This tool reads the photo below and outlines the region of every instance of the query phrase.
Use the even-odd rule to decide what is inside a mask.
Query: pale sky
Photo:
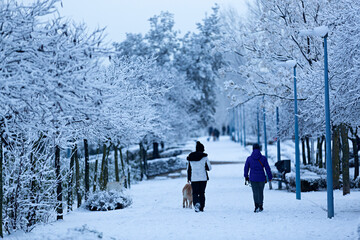
[[[201,22],[204,17],[206,12],[210,14],[212,12],[211,8],[217,2],[220,6],[226,8],[231,6],[237,9],[240,14],[246,14],[246,8],[245,0],[183,0],[179,1],[165,0],[62,0],[63,7],[59,7],[60,14],[64,17],[73,19],[77,22],[85,22],[89,29],[93,30],[98,27],[106,27],[107,36],[105,41],[112,42],[118,42],[124,40],[127,32],[132,33],[146,33],[149,29],[149,24],[148,19],[153,16],[158,14],[162,11],[168,11],[174,14],[175,24],[174,30],[180,30],[182,34],[191,31],[196,31],[196,22]]]

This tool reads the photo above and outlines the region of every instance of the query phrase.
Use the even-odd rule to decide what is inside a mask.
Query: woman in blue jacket
[[[253,151],[251,155],[247,158],[244,169],[244,176],[246,181],[250,181],[253,193],[253,197],[255,205],[255,209],[254,212],[259,212],[263,211],[263,196],[264,188],[266,180],[266,176],[264,170],[265,167],[269,182],[272,180],[272,174],[266,157],[262,155],[260,151],[260,146],[257,144],[253,144]],[[249,175],[249,169],[250,171],[250,178]]]

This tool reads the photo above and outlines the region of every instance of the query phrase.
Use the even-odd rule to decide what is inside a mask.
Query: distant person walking
[[[259,212],[263,211],[263,203],[264,195],[263,197],[264,187],[266,182],[266,178],[265,171],[266,171],[269,181],[273,180],[272,179],[272,175],[271,170],[266,157],[262,155],[260,151],[260,146],[257,144],[253,144],[253,151],[251,155],[247,158],[244,169],[244,176],[246,181],[250,181],[253,193],[253,197],[255,206],[254,212]],[[250,171],[250,178],[249,175],[249,169]]]
[[[213,137],[213,127],[209,127],[208,129],[208,133],[209,137],[208,136],[207,141],[209,141],[211,137],[212,135]]]
[[[211,165],[206,153],[204,153],[205,149],[204,150],[204,145],[197,141],[196,144],[196,151],[189,154],[187,158],[188,162],[187,169],[187,176],[188,182],[191,182],[193,193],[193,201],[195,212],[204,211],[205,203],[205,191],[208,179],[209,180],[207,172],[211,170]]]
[[[216,127],[213,131],[213,141],[218,141],[219,140],[220,132]]]

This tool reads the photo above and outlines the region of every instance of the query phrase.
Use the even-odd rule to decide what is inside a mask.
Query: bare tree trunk
[[[350,130],[354,137],[349,139],[352,141],[353,150],[354,160],[354,181],[359,175],[359,157],[358,152],[357,137],[357,128],[354,132],[353,128],[350,128]]]
[[[107,148],[106,155],[105,165],[104,172],[104,187],[106,191],[107,184],[109,180],[109,157],[111,146],[111,142],[110,144]]]
[[[77,145],[75,145],[75,157],[74,155],[76,170],[76,187],[77,203],[77,208],[81,207],[82,199],[80,187],[80,169],[78,156],[77,151]]]
[[[324,154],[325,152],[324,161],[323,168],[327,169],[326,168],[327,166],[326,165],[327,161],[327,157],[326,150],[327,152],[326,145],[326,138],[324,138]]]
[[[103,191],[106,189],[107,181],[107,172],[106,174],[107,168],[107,162],[106,164],[107,159],[106,154],[107,156],[107,148],[106,144],[103,144],[103,154],[101,166],[101,169],[99,182],[100,190]]]
[[[343,195],[351,194],[350,193],[350,183],[349,164],[349,153],[348,134],[348,129],[346,125],[345,124],[341,124],[341,130],[342,148],[343,156],[342,161],[342,165],[343,185]]]
[[[314,138],[312,136],[310,140],[311,140],[311,147],[310,160],[312,165],[314,165],[315,162],[314,159],[315,161],[314,156],[314,144],[315,146],[314,142]]]
[[[127,183],[125,171],[125,166],[122,153],[122,147],[120,147],[119,150],[120,154],[120,158],[122,167],[122,174],[124,178],[124,185],[125,189],[127,187]]]
[[[139,149],[140,158],[140,162],[139,160],[140,164],[140,180],[143,180],[144,172],[144,168],[142,163],[143,155],[143,146],[141,142],[139,145],[140,151]]]
[[[317,143],[316,154],[316,158],[315,165],[318,166],[319,166],[319,162],[321,162],[319,160],[320,156],[319,158],[320,154],[320,140],[321,139],[317,138]]]
[[[339,180],[340,176],[340,134],[339,127],[335,126],[333,129],[333,141],[332,154],[332,158],[333,178],[333,187],[334,189],[338,189],[340,188],[340,184]]]
[[[37,185],[36,172],[37,158],[37,154],[39,151],[40,146],[42,138],[42,136],[40,136],[39,140],[36,141],[33,146],[32,151],[30,154],[30,162],[31,166],[30,170],[32,174],[30,185],[31,187],[30,197],[31,203],[32,204],[29,208],[27,215],[27,231],[34,225],[36,224],[36,216],[37,210],[36,203]]]
[[[114,144],[113,148],[114,150],[114,158],[115,172],[115,176],[116,182],[119,182],[120,180],[119,173],[118,158],[118,147]]]
[[[305,141],[303,136],[301,139],[302,150],[302,154],[303,164],[306,165],[307,163],[306,158],[305,145]]]
[[[322,150],[322,146],[324,141],[324,137],[323,135],[320,139],[319,150],[319,168],[323,168],[323,159],[322,155],[323,157]]]
[[[94,193],[96,190],[96,185],[97,185],[96,183],[97,179],[98,163],[98,156],[100,152],[100,144],[97,149],[97,154],[95,164],[94,176],[93,191]]]
[[[85,177],[84,181],[85,185],[85,200],[87,200],[89,194],[90,188],[90,181],[89,170],[90,172],[89,163],[89,158],[88,143],[87,139],[84,139],[84,143],[85,161]]]
[[[160,158],[159,151],[159,144],[156,142],[154,142],[153,145],[153,159]]]
[[[354,181],[359,175],[359,157],[358,153],[357,142],[355,138],[355,140],[351,139],[353,147],[354,161]]]
[[[60,148],[57,144],[55,147],[55,172],[57,183],[57,204],[56,208],[57,212],[57,220],[59,220],[63,219],[63,213],[62,194],[62,180],[61,175],[60,156]]]
[[[127,176],[128,174],[127,181],[127,185],[130,190],[131,184],[131,175],[130,171],[129,156],[128,157],[129,152],[128,149],[126,152],[126,156],[127,170]]]
[[[75,149],[73,147],[70,160],[70,163],[69,175],[68,182],[68,193],[67,206],[68,204],[67,212],[72,211],[73,199],[73,185],[72,187],[74,172],[74,161],[75,163],[74,157],[75,153]]]
[[[312,164],[311,160],[311,156],[310,145],[309,138],[307,135],[305,138],[307,152],[308,164],[310,165]]]
[[[145,147],[143,145],[143,152],[142,157],[143,157],[142,161],[143,159],[144,172],[145,176],[147,173],[147,168],[148,170],[147,161],[147,151]]]

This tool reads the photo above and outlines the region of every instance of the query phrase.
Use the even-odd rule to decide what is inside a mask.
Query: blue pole
[[[236,142],[240,142],[240,116],[239,111],[240,113],[239,108],[239,106],[238,106],[236,111],[237,119],[237,137],[238,141]]]
[[[276,115],[277,131],[277,161],[280,161],[281,160],[280,153],[280,145],[279,130],[279,109],[280,108],[276,107]]]
[[[300,200],[301,198],[301,189],[300,170],[300,164],[299,145],[298,126],[298,119],[297,112],[298,114],[297,105],[297,97],[296,78],[296,64],[294,67],[294,106],[295,126],[295,155],[296,175],[296,199]]]
[[[257,138],[258,140],[257,141],[260,146],[260,128],[259,113],[259,106],[257,109]]]
[[[267,142],[266,127],[266,119],[265,106],[265,102],[264,104],[263,110],[264,126],[264,135],[265,151],[265,156],[268,160]],[[272,184],[273,183],[269,182],[269,189],[272,189]]]
[[[245,107],[243,104],[243,132],[244,136],[243,139],[244,147],[246,147],[246,132],[245,117]]]
[[[331,139],[330,116],[329,90],[328,77],[328,65],[327,42],[327,33],[324,38],[324,64],[325,86],[325,107],[326,129],[326,155],[327,177],[327,196],[328,214],[328,218],[330,218],[334,217],[334,210],[333,187],[333,176],[332,169],[331,146]]]
[[[264,128],[264,137],[265,153],[265,157],[268,158],[267,146],[267,142],[266,129],[266,120],[265,105],[263,108],[263,112]]]
[[[276,134],[277,138],[277,161],[279,162],[281,159],[280,147],[279,126],[279,109],[280,108],[276,107],[276,115],[277,131],[277,136]],[[278,188],[281,189],[282,189],[282,182],[280,181],[278,181]]]
[[[237,140],[237,123],[236,112],[236,108],[234,108],[233,111],[233,120],[234,118],[233,127],[233,137],[235,143]]]
[[[242,146],[243,141],[242,128],[242,115],[241,110],[241,106],[240,104],[238,111],[239,109],[239,129],[240,143]]]
[[[232,111],[232,115],[231,130],[231,140],[234,141],[235,141],[235,110],[233,107]]]
[[[236,108],[233,108],[233,139],[235,143],[236,141],[236,111],[235,113]]]

